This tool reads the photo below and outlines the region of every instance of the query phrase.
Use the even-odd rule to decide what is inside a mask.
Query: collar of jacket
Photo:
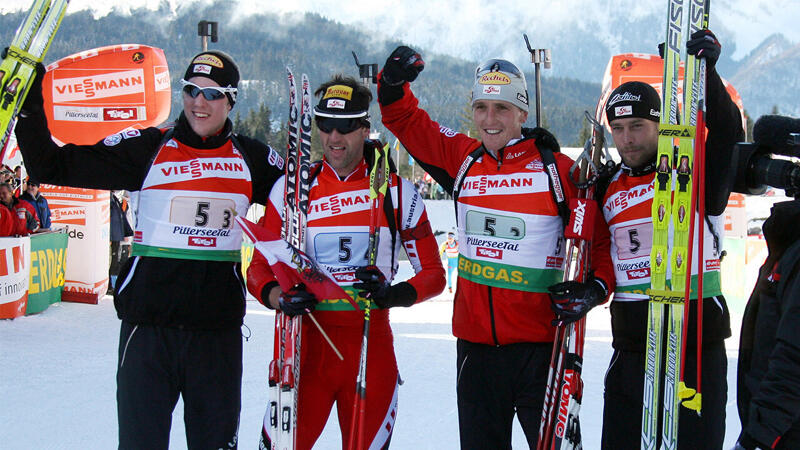
[[[656,168],[655,159],[653,161],[643,166],[635,168],[631,168],[623,163],[621,163],[621,169],[624,174],[635,177],[647,175],[656,172]]]
[[[193,148],[202,149],[211,149],[220,147],[229,140],[232,132],[232,124],[230,119],[226,119],[225,123],[222,129],[218,134],[204,138],[201,137],[194,132],[185,116],[184,112],[181,113],[177,120],[174,130],[174,137],[181,142]]]

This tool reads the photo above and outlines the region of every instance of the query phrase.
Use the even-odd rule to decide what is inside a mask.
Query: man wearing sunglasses
[[[422,200],[411,183],[392,172],[383,210],[379,211],[379,242],[376,265],[367,266],[367,256],[371,210],[368,196],[370,168],[375,149],[381,147],[381,142],[368,140],[370,126],[368,110],[372,95],[369,89],[352,78],[338,75],[319,87],[315,93],[321,99],[314,109],[324,154],[323,160],[312,165],[306,245],[305,252],[330,271],[347,292],[364,307],[364,295],[369,294],[374,302],[370,317],[367,381],[365,439],[368,448],[388,448],[395,420],[400,379],[394,352],[388,309],[392,307],[407,307],[439,294],[444,286],[444,271],[438,256],[437,247]],[[283,293],[264,258],[256,253],[248,271],[248,290],[264,304],[293,316],[314,310],[315,317],[344,356],[341,362],[310,321],[303,321],[301,367],[298,414],[298,449],[310,449],[321,433],[335,401],[343,440],[343,448],[351,448],[349,442],[364,316],[343,299],[318,299],[301,287]],[[280,182],[273,188],[265,215],[259,223],[277,233],[281,229],[283,206],[283,190]],[[392,285],[401,249],[405,249],[415,273],[412,278]]]
[[[251,203],[266,204],[267,194],[282,172],[283,159],[265,144],[233,133],[228,115],[236,100],[239,71],[231,57],[220,51],[207,51],[194,56],[182,79],[183,110],[173,127],[133,129],[109,136],[95,145],[56,144],[50,139],[40,86],[45,70],[41,66],[16,127],[17,138],[31,176],[42,182],[58,185],[115,190],[129,190],[138,199],[132,256],[121,269],[116,285],[115,305],[121,324],[117,378],[117,398],[120,448],[168,448],[172,413],[180,394],[183,398],[188,448],[236,448],[241,397],[242,346],[240,329],[245,309],[244,286],[240,271],[241,230],[234,227],[233,214],[245,214]]]
[[[454,194],[459,245],[458,282],[454,301],[453,332],[457,340],[457,391],[461,449],[511,448],[512,423],[515,413],[532,448],[536,446],[555,327],[548,288],[563,279],[564,249],[564,225],[569,214],[565,203],[578,193],[568,175],[573,161],[559,152],[558,142],[547,130],[522,128],[528,116],[528,94],[523,73],[511,62],[500,59],[487,60],[477,68],[472,89],[473,121],[480,139],[458,133],[431,120],[412,93],[410,85],[425,66],[420,55],[408,47],[399,47],[389,56],[379,78],[378,96],[384,124],[396,135],[411,154],[443,187]],[[578,320],[593,306],[605,300],[614,282],[606,239],[595,242],[592,247],[593,276],[568,291],[557,289],[559,302],[553,303],[561,321]],[[598,220],[594,230],[603,228]]]

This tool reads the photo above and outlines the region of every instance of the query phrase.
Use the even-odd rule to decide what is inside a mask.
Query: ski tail
[[[63,18],[69,0],[36,0],[18,29],[0,64],[0,129],[2,133],[0,137],[0,162],[4,158],[5,150],[14,127],[17,116],[24,102],[36,74],[36,64],[42,62],[47,51]]]

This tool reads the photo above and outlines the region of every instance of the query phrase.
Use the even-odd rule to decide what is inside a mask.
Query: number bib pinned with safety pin
[[[252,189],[250,171],[242,156],[230,141],[218,149],[195,149],[170,138],[159,150],[138,195],[133,255],[226,261],[240,261],[241,229],[235,228],[233,218],[236,213],[245,214],[249,208]]]

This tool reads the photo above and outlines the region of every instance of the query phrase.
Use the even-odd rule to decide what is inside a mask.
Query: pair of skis
[[[4,155],[4,151],[14,127],[15,120],[24,102],[31,84],[36,75],[35,65],[42,62],[60,24],[69,0],[35,0],[23,22],[18,29],[0,64],[0,129],[3,133],[0,137],[0,162]]]
[[[263,423],[260,448],[275,450],[291,450],[295,448],[297,437],[297,413],[300,370],[302,315],[290,317],[276,310],[273,356],[269,366],[269,405]],[[312,115],[311,110],[311,89],[307,75],[302,73],[299,98],[295,77],[287,66],[287,76],[289,83],[289,113],[287,154],[285,172],[284,207],[284,222],[280,236],[294,247],[301,250],[305,248],[305,227],[309,201]],[[298,109],[298,97],[301,103]]]
[[[666,42],[664,52],[664,73],[656,173],[652,208],[653,240],[651,255],[651,284],[648,317],[641,442],[642,449],[655,449],[658,441],[659,412],[663,411],[661,441],[664,449],[676,449],[678,442],[678,422],[681,405],[694,410],[699,416],[702,407],[701,378],[703,249],[705,130],[704,118],[706,69],[704,60],[687,54],[683,90],[684,98],[682,115],[678,107],[679,67],[682,53],[692,33],[708,27],[709,0],[669,0]],[[699,228],[697,291],[697,386],[693,389],[684,385],[684,369],[686,326],[689,310],[687,301],[692,293],[692,266],[695,226]],[[667,265],[671,268],[671,286],[667,286]],[[659,409],[659,396],[663,388],[663,407]],[[665,319],[667,324],[665,349],[663,328]],[[669,242],[670,223],[673,229],[672,246]],[[674,154],[676,139],[678,143],[677,159]],[[664,376],[664,387],[660,386],[662,372]]]
[[[548,375],[537,446],[537,450],[566,449],[582,449],[580,426],[578,415],[582,401],[583,383],[581,378],[585,332],[585,316],[579,320],[568,324],[558,324],[556,330]],[[604,132],[599,119],[603,112],[602,105],[598,105],[595,119],[586,111],[586,117],[592,125],[593,132],[576,164],[580,164],[579,178],[576,184],[579,189],[575,203],[576,209],[586,210],[588,202],[593,201],[595,184],[601,172],[601,156],[605,153],[606,161],[611,161],[605,142]],[[563,280],[574,280],[585,282],[590,268],[590,239],[573,236],[566,241],[566,265]]]

